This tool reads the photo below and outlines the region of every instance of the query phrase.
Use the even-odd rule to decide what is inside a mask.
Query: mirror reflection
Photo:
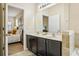
[[[58,12],[57,11],[54,10],[54,11],[52,11],[54,7],[54,6],[52,6],[43,10],[42,10],[41,11],[39,10],[37,11],[37,14],[36,13],[35,28],[37,32],[49,32],[49,33],[57,33],[60,32],[61,30],[60,30],[60,13]],[[56,11],[54,12],[54,11]]]

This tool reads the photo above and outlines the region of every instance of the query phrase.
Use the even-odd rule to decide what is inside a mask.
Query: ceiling
[[[8,17],[14,17],[23,10],[21,10],[21,9],[10,6],[8,6]]]

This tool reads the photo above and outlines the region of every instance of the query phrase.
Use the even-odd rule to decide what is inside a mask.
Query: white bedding
[[[13,35],[7,36],[8,40],[8,43],[11,43],[20,41],[20,35],[19,34],[17,35]]]

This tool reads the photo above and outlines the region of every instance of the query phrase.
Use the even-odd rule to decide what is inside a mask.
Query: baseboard
[[[16,41],[18,42],[8,43],[8,45],[12,44],[21,43],[21,41]]]
[[[25,48],[24,51],[29,49],[27,48]]]

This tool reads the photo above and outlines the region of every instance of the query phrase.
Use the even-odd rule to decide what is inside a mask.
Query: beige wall
[[[79,26],[78,28],[79,22],[79,4],[77,3],[75,4],[70,4],[70,29],[74,30],[75,32],[79,33]]]
[[[72,3],[74,4],[70,4],[70,29],[75,31],[76,33],[75,41],[76,45],[76,47],[79,47],[79,3]]]

